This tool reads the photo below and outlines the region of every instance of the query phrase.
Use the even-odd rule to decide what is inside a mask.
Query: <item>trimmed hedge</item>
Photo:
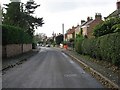
[[[81,54],[82,53],[82,49],[81,46],[84,39],[82,35],[77,35],[75,41],[75,48],[76,52],[80,53]]]
[[[117,33],[109,34],[96,38],[86,39],[83,40],[81,45],[78,46],[79,48],[78,48],[81,53],[82,51],[82,54],[90,55],[91,57],[96,58],[100,60],[105,60],[112,63],[112,64],[119,65],[120,65],[120,34],[118,31]],[[80,47],[81,49],[79,49]]]
[[[25,44],[32,43],[32,37],[28,34],[24,32],[24,30],[18,27],[11,26],[9,25],[2,25],[2,43],[3,45],[12,44]]]

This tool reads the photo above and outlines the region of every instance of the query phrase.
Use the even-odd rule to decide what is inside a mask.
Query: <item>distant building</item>
[[[93,37],[92,33],[93,35],[93,31],[96,25],[100,24],[102,21],[103,23],[102,16],[100,13],[96,13],[94,21],[92,18],[88,17],[86,23],[85,21],[81,27],[82,31],[82,35],[88,37],[89,38]]]
[[[78,33],[79,35],[80,30],[80,25],[77,25],[76,29],[75,30],[75,38]]]
[[[74,27],[74,26],[70,29],[68,29],[66,34],[67,34],[66,38],[67,40],[65,41],[69,41],[71,39],[75,39],[75,30],[77,27],[78,26]]]
[[[120,0],[118,0],[116,3],[116,10],[106,17],[104,18],[107,19],[111,17],[120,17]]]

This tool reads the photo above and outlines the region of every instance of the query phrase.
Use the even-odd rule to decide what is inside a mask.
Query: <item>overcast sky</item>
[[[89,16],[94,18],[95,17],[95,13],[101,13],[103,18],[107,16],[115,10],[116,10],[116,4],[117,0],[35,0],[35,2],[41,5],[41,6],[37,8],[35,12],[35,16],[39,17],[43,17],[45,24],[41,27],[36,30],[36,33],[44,33],[48,36],[51,36],[54,30],[55,33],[62,33],[62,23],[64,23],[65,28],[65,32],[70,28],[73,26],[77,26],[77,24],[80,24],[81,20],[87,20],[85,19]],[[8,0],[2,0],[2,3],[6,3],[10,1]],[[26,0],[22,0],[22,2],[28,1]]]

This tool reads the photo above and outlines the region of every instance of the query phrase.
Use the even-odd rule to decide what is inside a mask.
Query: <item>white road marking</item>
[[[65,74],[64,77],[77,77],[77,74]]]
[[[66,58],[69,58],[66,54],[62,53]]]

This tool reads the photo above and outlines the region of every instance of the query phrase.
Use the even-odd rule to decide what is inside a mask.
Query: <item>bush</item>
[[[23,44],[32,43],[32,37],[28,34],[24,32],[24,30],[18,27],[16,27],[8,25],[2,25],[2,43],[3,45],[12,44],[21,44],[25,43]]]
[[[82,47],[81,49],[82,42],[84,39],[82,35],[77,35],[75,41],[75,48],[76,52],[81,53],[82,53]]]
[[[37,47],[37,43],[32,43],[32,49],[36,49]]]
[[[79,50],[83,51],[79,53],[90,55],[90,56],[98,59],[101,60],[101,59],[104,60],[111,62],[113,64],[120,65],[120,34],[118,31],[117,33],[109,34],[102,36],[98,38],[84,39],[81,44],[82,45],[77,46],[82,48]]]
[[[110,33],[114,33],[120,31],[120,18],[111,18],[106,20],[107,20],[98,25],[94,28],[94,31],[93,34],[95,37],[103,36],[103,35],[110,34]],[[114,25],[115,25],[115,26]],[[113,27],[114,26],[114,27]]]

